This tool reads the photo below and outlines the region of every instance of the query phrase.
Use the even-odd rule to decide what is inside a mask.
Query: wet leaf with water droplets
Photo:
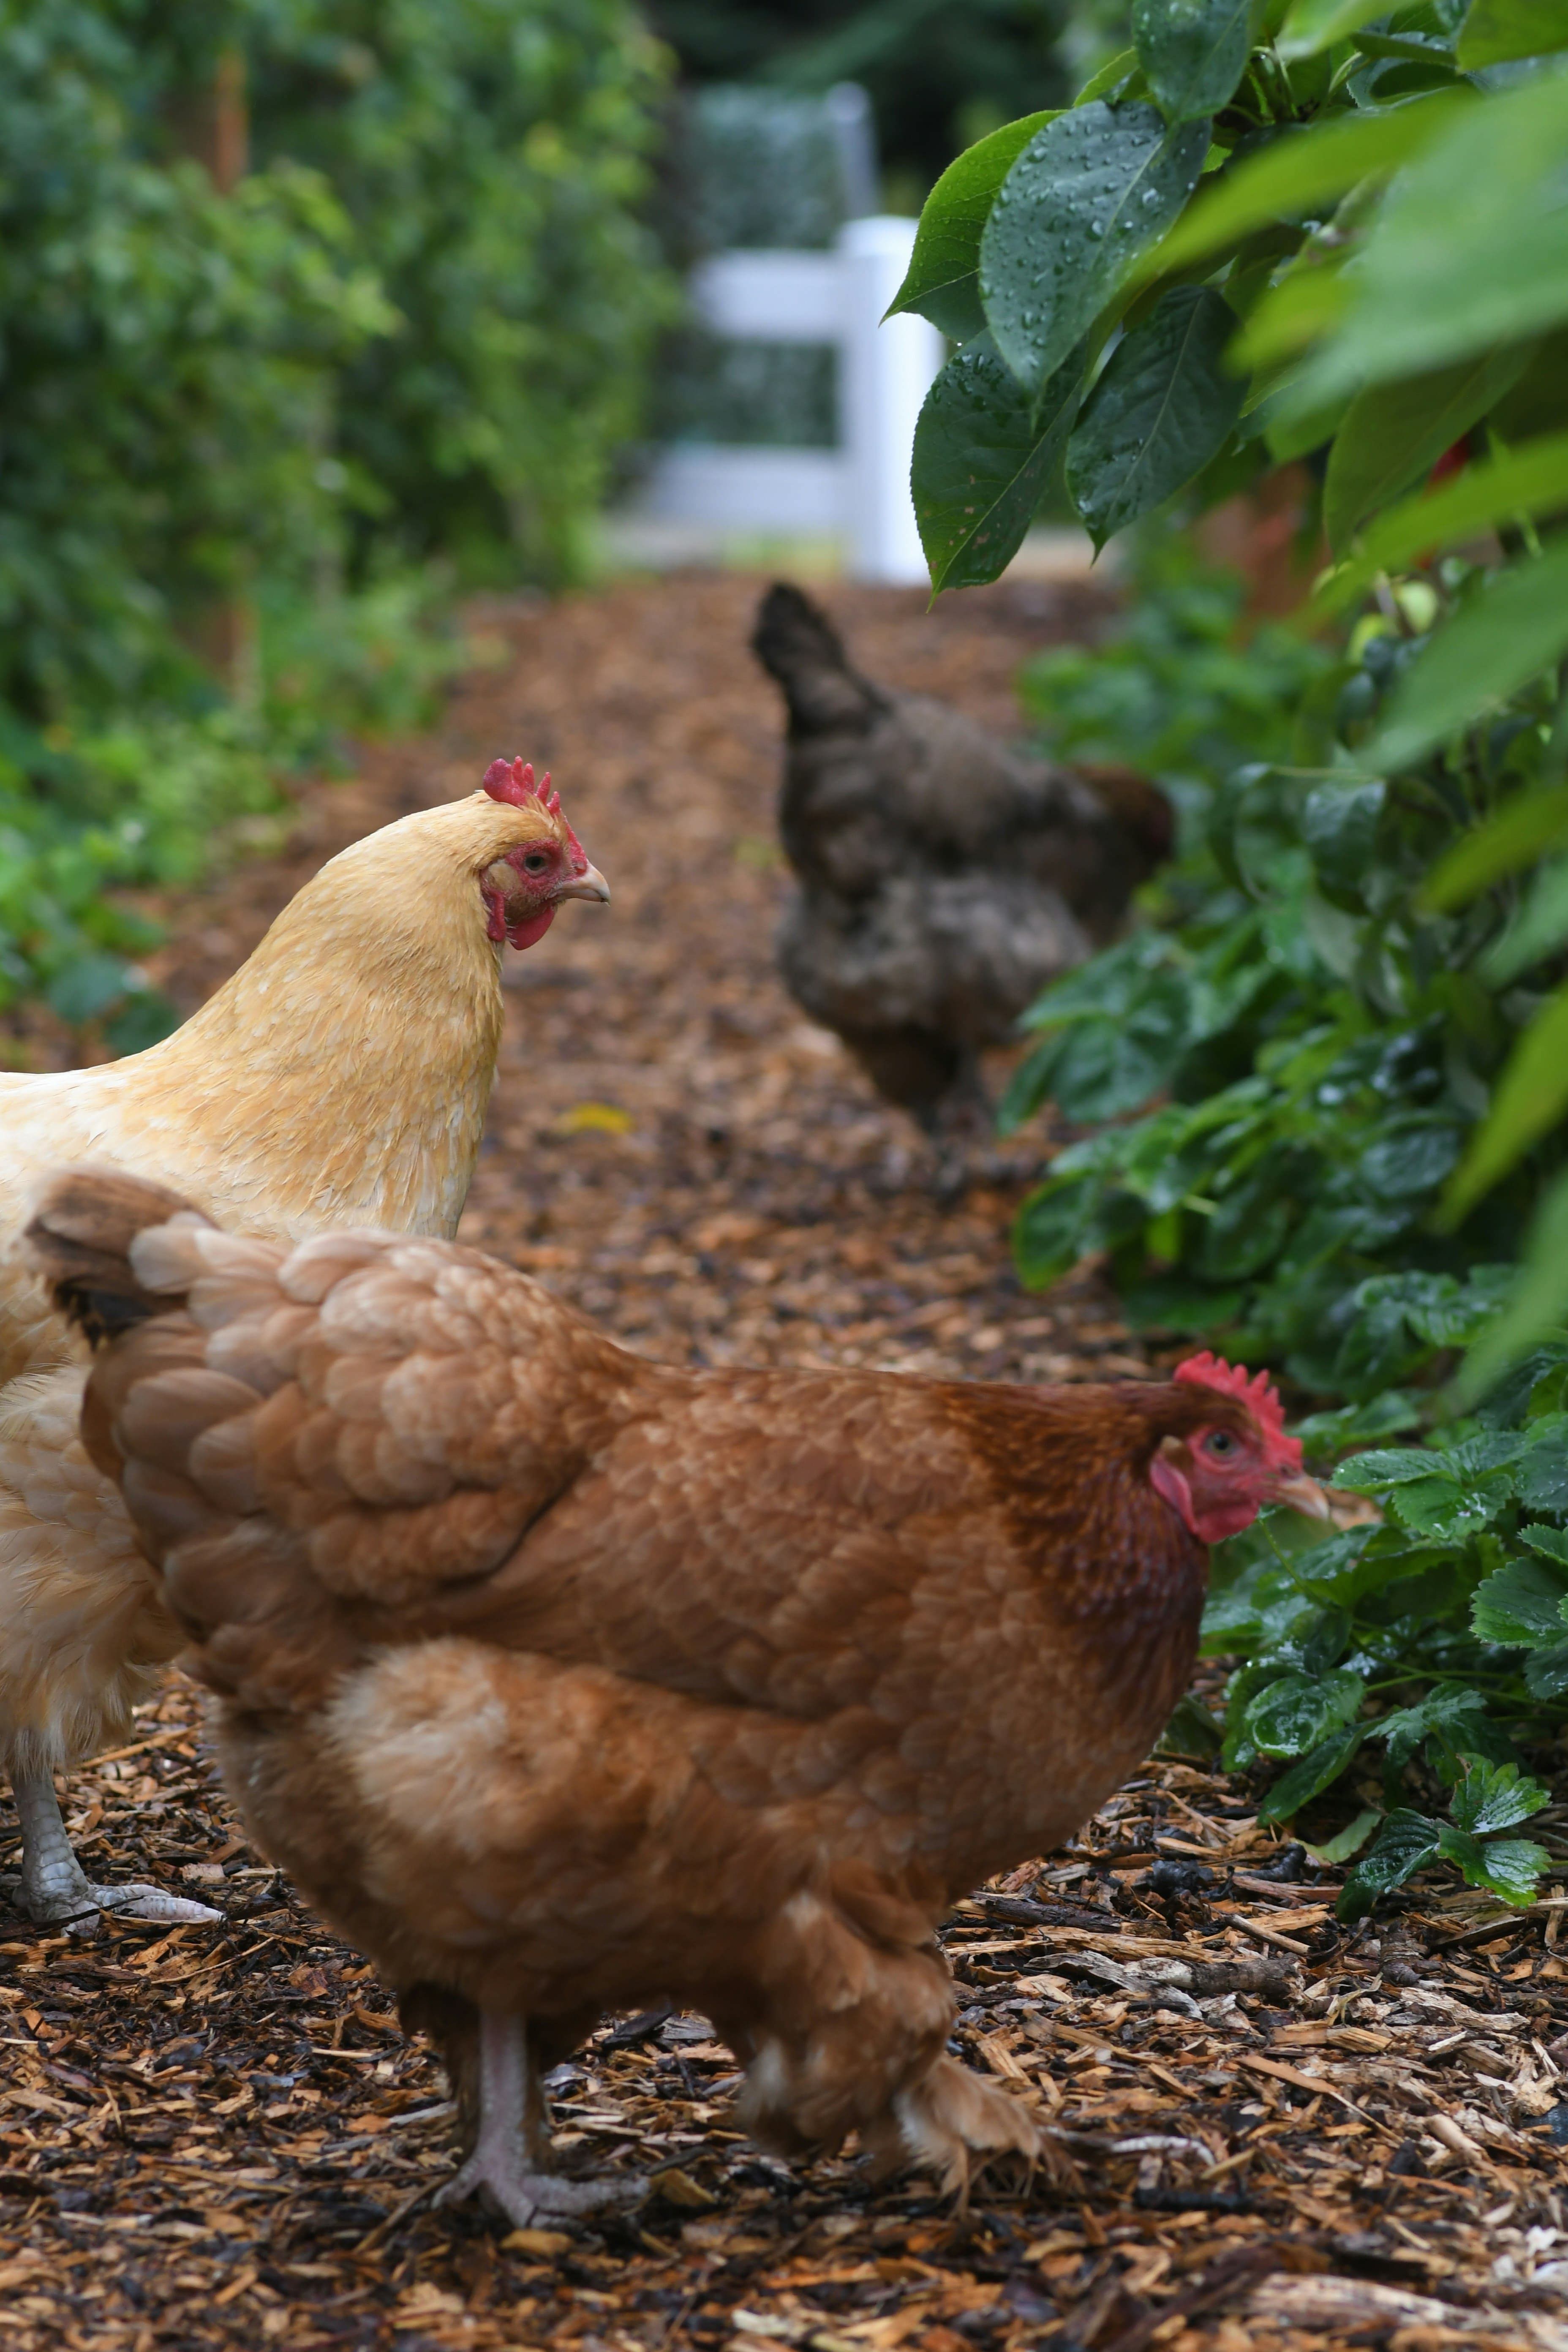
[[[997,194],[1021,148],[1056,115],[1045,110],[1005,125],[963,152],[940,176],[922,207],[908,272],[887,315],[918,311],[955,341],[965,341],[984,330],[985,322],[978,289],[979,245],[984,224]]]
[[[987,320],[1001,355],[1026,392],[1037,395],[1127,279],[1138,259],[1173,224],[1196,183],[1208,143],[1207,123],[1191,123],[1169,132],[1155,109],[1142,104],[1113,108],[1099,100],[1058,116],[1030,139],[1004,182],[980,241],[980,289]]]
[[[1134,0],[1132,28],[1138,58],[1162,111],[1172,123],[1183,123],[1213,115],[1227,104],[1241,79],[1249,52],[1249,0]]]
[[[922,543],[935,589],[981,584],[997,578],[1017,551],[1073,421],[1086,356],[1081,347],[1069,357],[1038,403],[1031,403],[1001,360],[990,334],[983,334],[949,362],[929,391],[916,430],[911,487]]]
[[[1219,453],[1239,415],[1245,388],[1241,379],[1226,373],[1221,361],[1237,323],[1226,300],[1212,288],[1179,287],[1164,294],[1150,317],[1125,336],[1101,374],[1071,436],[1066,461],[1069,493],[1097,546],[1181,489]]]

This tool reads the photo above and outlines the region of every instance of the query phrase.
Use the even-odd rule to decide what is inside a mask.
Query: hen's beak
[[[601,903],[609,903],[611,896],[609,886],[598,870],[590,864],[570,881],[563,884],[554,894],[557,899],[577,898],[593,900]]]
[[[1279,1479],[1273,1487],[1271,1499],[1310,1517],[1326,1521],[1334,1518],[1331,1497],[1321,1483],[1304,1472]]]

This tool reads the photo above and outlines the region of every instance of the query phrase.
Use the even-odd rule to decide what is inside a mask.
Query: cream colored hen
[[[183,1643],[112,1486],[88,1460],[78,1436],[87,1350],[53,1307],[19,1240],[44,1171],[79,1160],[165,1182],[249,1233],[284,1241],[345,1225],[446,1237],[456,1230],[478,1153],[501,1031],[500,951],[540,939],[563,899],[609,898],[552,793],[522,762],[495,761],[474,795],[406,818],[360,841],[327,864],[279,916],[251,957],[192,1019],[159,1045],[110,1065],[57,1075],[0,1075],[0,1748],[16,1794],[24,1843],[18,1903],[34,1919],[68,1919],[110,1906],[148,1916],[214,1916],[152,1887],[90,1885],[67,1841],[53,1774],[123,1735],[132,1707]]]

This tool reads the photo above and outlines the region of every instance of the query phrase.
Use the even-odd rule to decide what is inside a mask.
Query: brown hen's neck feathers
[[[1162,1440],[1215,1424],[1246,1430],[1249,1419],[1238,1401],[1192,1387],[1129,1382],[1042,1391],[1013,1386],[953,1391],[953,1413],[973,1452],[984,1464],[1021,1557],[1048,1583],[1061,1622],[1082,1632],[1086,1669],[1121,1700],[1146,1689],[1153,1715],[1179,1696],[1192,1663],[1207,1582],[1208,1551],[1149,1482],[1149,1465]]]

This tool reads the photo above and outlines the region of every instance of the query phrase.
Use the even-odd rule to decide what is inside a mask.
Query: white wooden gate
[[[927,320],[910,315],[881,322],[909,265],[916,223],[900,216],[872,215],[847,222],[830,251],[736,250],[711,257],[692,274],[692,305],[704,324],[720,335],[770,341],[832,343],[839,352],[839,445],[832,449],[679,445],[661,451],[637,507],[649,520],[731,530],[841,536],[853,577],[887,583],[919,583],[927,579],[908,482],[915,424],[927,389],[946,358],[943,338]]]

